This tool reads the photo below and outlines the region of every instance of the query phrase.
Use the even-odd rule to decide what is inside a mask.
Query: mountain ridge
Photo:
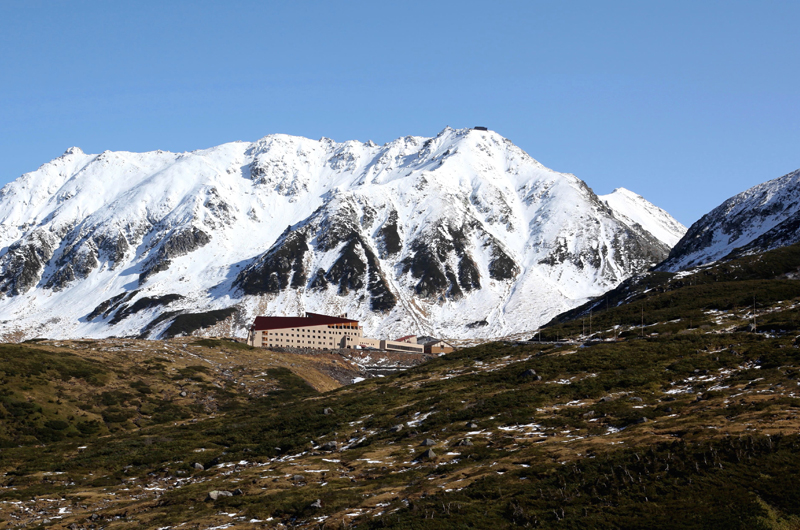
[[[731,259],[752,253],[770,250],[800,242],[800,169],[780,177],[759,184],[731,197],[705,215],[691,226],[682,239],[674,246],[665,262],[658,265],[657,269],[673,272],[703,265],[722,259]]]
[[[368,333],[392,334],[420,333],[444,336],[495,336],[531,328],[662,260],[670,247],[623,212],[604,203],[576,176],[550,170],[495,132],[446,128],[434,138],[407,136],[382,145],[270,135],[251,143],[235,142],[187,153],[151,152],[147,153],[109,152],[89,156],[76,147],[0,190],[0,331],[29,339],[33,333],[57,337],[132,335],[160,336],[171,323],[168,313],[193,313],[236,307],[237,315],[225,325],[240,336],[255,314],[348,313],[362,320]]]

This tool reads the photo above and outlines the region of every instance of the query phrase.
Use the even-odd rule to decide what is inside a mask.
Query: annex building
[[[307,312],[304,317],[257,317],[249,330],[247,344],[256,347],[277,347],[323,349],[345,349],[366,348],[414,353],[424,353],[426,349],[424,344],[418,344],[415,335],[403,337],[395,341],[363,337],[363,329],[357,320],[349,319],[345,315],[337,317]]]

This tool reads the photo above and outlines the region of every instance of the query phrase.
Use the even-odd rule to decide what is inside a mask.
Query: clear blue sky
[[[76,146],[95,154],[107,150],[191,150],[236,140],[253,140],[272,133],[384,142],[407,134],[433,136],[446,126],[485,125],[507,137],[549,168],[576,174],[602,195],[621,185],[643,195],[688,225],[726,198],[753,185],[800,168],[800,2],[674,1],[599,2],[595,1],[292,1],[52,2],[0,0],[0,185]]]

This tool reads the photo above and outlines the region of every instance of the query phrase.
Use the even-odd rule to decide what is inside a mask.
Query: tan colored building
[[[347,338],[359,338],[363,336],[363,331],[358,321],[341,317],[335,317],[311,313],[307,313],[305,317],[256,317],[255,321],[248,334],[248,344],[257,347],[288,347],[322,349],[342,348],[347,347]]]
[[[409,342],[401,340],[395,341],[362,337],[346,337],[346,347],[353,348],[357,345],[363,348],[371,348],[390,351],[400,351],[412,353],[424,353],[424,346],[416,344],[416,340]]]
[[[403,337],[396,341],[376,339],[364,337],[362,328],[357,320],[348,319],[344,316],[336,317],[306,312],[306,317],[257,317],[249,331],[247,344],[257,347],[285,347],[323,349],[352,348],[372,348],[380,350],[399,351],[414,353],[424,353],[425,346],[418,344],[414,335]]]
[[[454,351],[454,348],[449,344],[442,340],[432,340],[434,341],[424,343],[424,349],[425,353],[436,354],[436,355],[450,353]]]

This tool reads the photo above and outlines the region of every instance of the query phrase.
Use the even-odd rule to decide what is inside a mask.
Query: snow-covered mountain
[[[335,314],[346,313],[362,321],[368,335],[389,337],[411,333],[448,337],[489,337],[528,330],[662,260],[669,251],[669,238],[679,225],[669,216],[637,196],[615,192],[602,201],[578,177],[549,170],[500,135],[490,131],[445,129],[434,138],[405,137],[383,145],[272,135],[252,143],[237,142],[188,153],[152,152],[107,152],[92,156],[76,148],[0,189],[0,330],[9,340],[43,336],[54,338],[144,335],[154,337],[224,320],[207,332],[242,334],[256,314],[291,315],[308,311]]]
[[[735,258],[746,254],[764,251],[800,242],[800,169],[784,176],[758,185],[728,199],[692,225],[682,239],[675,245],[666,261],[658,266],[659,270],[676,271],[695,267],[725,258]]]
[[[599,196],[600,200],[613,210],[616,216],[630,225],[636,223],[669,247],[673,247],[687,231],[686,227],[680,223],[665,211],[649,202],[639,195],[624,188],[617,188],[612,193]]]

